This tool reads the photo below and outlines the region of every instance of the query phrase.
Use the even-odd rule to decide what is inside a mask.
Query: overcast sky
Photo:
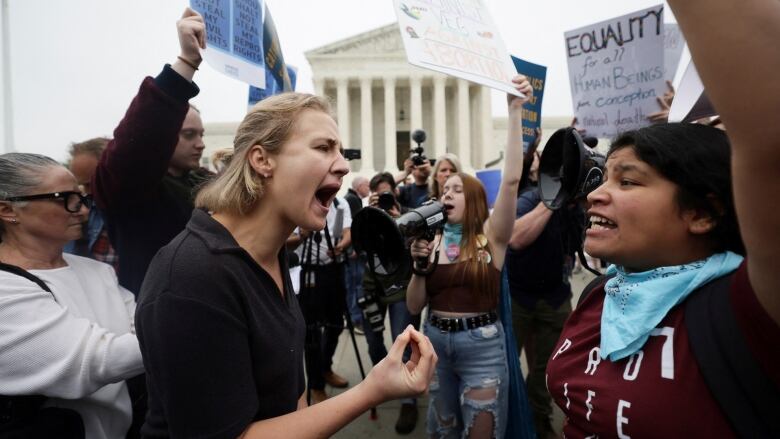
[[[178,51],[175,22],[189,2],[185,0],[6,0],[9,4],[14,138],[17,151],[42,153],[64,161],[69,143],[111,133],[123,114],[144,76],[157,74],[164,63],[174,61]],[[563,36],[565,31],[661,3],[656,0],[552,0],[538,1],[514,0],[485,0],[510,53],[533,62],[548,66],[548,77],[543,106],[543,116],[559,116],[572,114]],[[303,52],[397,21],[391,0],[265,0],[274,19],[286,62],[299,68],[297,91],[312,91],[311,72]],[[212,70],[205,64],[194,78],[202,93],[192,101],[202,110],[204,122],[240,121],[246,110],[247,86]],[[502,116],[505,105],[502,94],[494,93],[493,116]],[[665,22],[674,22],[670,10],[665,8]]]

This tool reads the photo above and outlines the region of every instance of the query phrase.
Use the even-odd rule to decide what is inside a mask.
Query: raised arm
[[[502,268],[507,245],[511,237],[515,216],[518,185],[522,174],[523,164],[522,131],[522,105],[529,99],[533,92],[531,85],[525,76],[518,74],[512,81],[516,88],[527,97],[521,98],[511,95],[507,95],[508,105],[508,135],[502,177],[494,207],[485,227],[485,231],[492,248],[493,260],[496,267]]]
[[[538,202],[538,204],[530,210],[526,209],[526,213],[521,216],[514,222],[512,234],[509,244],[510,248],[517,251],[527,247],[537,239],[548,223],[554,212],[546,207],[543,202]]]
[[[687,42],[699,74],[710,98],[725,124],[732,146],[732,173],[735,202],[741,232],[748,254],[748,270],[751,284],[759,301],[776,322],[780,323],[780,278],[778,272],[780,253],[780,210],[771,207],[780,199],[780,126],[777,122],[780,118],[780,43],[780,1],[774,0],[668,0]]]
[[[114,132],[114,139],[110,142],[101,158],[93,182],[94,194],[98,207],[110,211],[122,208],[129,208],[145,199],[145,195],[156,188],[165,174],[179,138],[179,131],[189,108],[188,101],[198,93],[198,88],[192,81],[196,66],[200,63],[200,48],[205,46],[205,28],[202,17],[188,7],[177,24],[180,46],[180,55],[155,78],[146,78],[142,83],[138,93]]]

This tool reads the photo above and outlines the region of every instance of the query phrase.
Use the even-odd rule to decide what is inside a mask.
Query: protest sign
[[[263,5],[262,0],[190,0],[191,7],[202,15],[206,24],[207,42],[207,47],[204,51],[204,58],[211,67],[229,76],[258,87],[265,87],[265,72],[261,30],[263,21]]]
[[[541,116],[542,102],[546,77],[546,67],[526,61],[516,57],[512,56],[512,60],[518,73],[525,75],[528,79],[533,89],[533,96],[523,105],[522,116],[523,150],[525,153],[531,144],[533,144],[536,138],[536,129],[541,127]]]
[[[564,34],[573,104],[573,109],[581,128],[585,129],[588,135],[604,138],[614,137],[617,133],[648,125],[647,115],[660,110],[656,97],[662,96],[666,87],[664,83],[663,32],[663,5],[653,7],[567,32]]]
[[[269,96],[288,91],[293,91],[295,87],[297,72],[295,68],[286,66],[282,52],[281,47],[274,23],[267,5],[266,4],[263,25],[263,49],[265,56],[265,87],[261,88],[250,85],[249,90],[249,106],[252,106],[261,100]]]
[[[699,76],[696,67],[691,59],[687,66],[680,82],[677,88],[676,94],[671,106],[668,118],[669,122],[691,122],[705,117],[709,117],[717,114],[708,97],[705,92],[705,88]]]
[[[275,76],[273,76],[268,70],[266,73],[267,83],[266,88],[262,89],[253,86],[249,86],[249,93],[248,104],[250,107],[254,105],[258,102],[270,96],[287,91],[294,91],[296,86],[297,78],[297,70],[294,66],[286,66],[287,75],[289,78],[291,88],[289,90],[285,90]],[[269,80],[269,76],[274,79]]]
[[[476,171],[476,176],[482,183],[485,189],[489,208],[492,209],[496,199],[500,185],[501,179],[501,169],[487,169],[485,170]]]
[[[669,23],[664,23],[664,80],[673,81],[679,66],[685,42],[684,38],[677,24]]]
[[[444,2],[429,0],[394,0],[399,25],[409,63],[419,67],[437,71],[519,96],[522,95],[511,85],[511,79],[516,73],[504,43],[483,1],[479,0],[451,0]]]

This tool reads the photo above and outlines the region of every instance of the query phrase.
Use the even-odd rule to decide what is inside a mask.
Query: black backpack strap
[[[578,307],[591,292],[596,289],[602,286],[610,279],[615,276],[613,275],[601,274],[593,279],[593,280],[584,287],[577,302],[576,307]]]
[[[0,270],[8,272],[26,278],[31,281],[35,283],[47,292],[52,293],[50,289],[41,279],[25,270],[19,267],[13,265],[7,264],[0,262]]]
[[[705,382],[735,431],[739,437],[780,437],[780,425],[777,421],[777,410],[780,406],[780,393],[755,360],[746,343],[735,318],[729,297],[731,282],[734,277],[733,273],[714,280],[697,289],[686,301],[685,322],[691,347]]]

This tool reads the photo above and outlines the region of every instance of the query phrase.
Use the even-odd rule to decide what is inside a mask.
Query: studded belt
[[[468,329],[473,329],[491,324],[497,321],[498,319],[496,312],[490,311],[492,312],[470,317],[448,318],[439,317],[435,315],[431,314],[429,318],[429,323],[433,326],[443,331],[450,332],[460,331]]]

